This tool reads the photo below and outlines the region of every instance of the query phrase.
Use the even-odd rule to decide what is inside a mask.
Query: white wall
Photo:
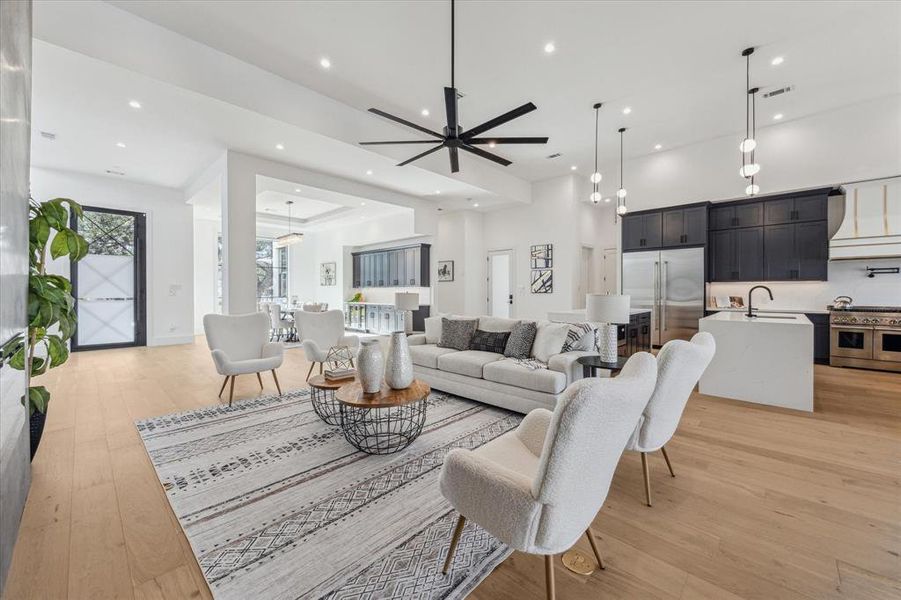
[[[146,214],[147,236],[147,342],[151,346],[193,342],[194,302],[192,207],[184,202],[183,195],[179,190],[118,180],[110,178],[34,167],[31,171],[31,188],[34,199],[41,201],[59,197],[67,197],[87,206],[142,212]],[[69,262],[61,259],[53,262],[53,271],[69,276]]]
[[[442,214],[438,220],[438,228],[431,254],[430,280],[432,284],[433,292],[432,314],[443,313],[474,315],[484,314],[487,310],[486,281],[486,251],[484,227],[485,215],[479,212],[466,210]],[[438,282],[437,266],[440,261],[454,261],[454,281]]]
[[[203,315],[220,312],[217,296],[218,254],[218,239],[221,229],[221,221],[197,217],[199,211],[195,208],[193,226],[194,237],[193,246],[194,303],[194,334],[203,334]]]

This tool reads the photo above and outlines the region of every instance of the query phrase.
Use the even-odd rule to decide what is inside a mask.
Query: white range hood
[[[829,213],[829,223],[831,235],[829,246],[829,260],[896,258],[901,257],[901,176],[867,183],[843,185],[845,196],[830,196]]]

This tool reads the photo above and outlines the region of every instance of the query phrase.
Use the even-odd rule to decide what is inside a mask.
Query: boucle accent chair
[[[315,364],[319,362],[319,373],[323,373],[323,364],[327,361],[329,349],[336,346],[347,346],[355,356],[361,343],[357,335],[345,335],[345,324],[344,315],[341,310],[336,309],[322,312],[312,312],[304,310],[299,310],[294,312],[295,325],[305,353],[306,358],[311,364],[306,379],[309,380]]]
[[[558,401],[555,410],[537,409],[528,413],[518,428],[472,451],[455,448],[446,456],[440,476],[440,490],[460,514],[444,566],[445,574],[452,565],[456,547],[467,519],[474,521],[496,537],[516,550],[545,556],[548,599],[555,599],[553,556],[571,548],[582,534],[588,537],[600,566],[604,566],[589,527],[606,498],[613,475],[628,440],[654,388],[656,380],[656,360],[652,355],[642,352],[632,355],[617,378],[586,378],[572,384]]]
[[[655,389],[626,448],[641,453],[647,507],[652,505],[647,454],[660,449],[672,477],[676,477],[665,447],[674,434],[690,395],[715,354],[715,342],[711,333],[701,332],[694,335],[690,341],[674,340],[666,343],[657,354],[658,375]]]
[[[229,406],[232,405],[235,378],[239,375],[256,373],[261,389],[264,389],[260,372],[271,370],[279,395],[281,395],[276,369],[283,364],[283,347],[281,343],[269,341],[270,331],[270,317],[267,313],[259,312],[240,315],[228,315],[208,314],[204,316],[203,321],[206,340],[218,373],[226,377],[219,391],[220,399],[227,383],[231,380],[229,395]]]

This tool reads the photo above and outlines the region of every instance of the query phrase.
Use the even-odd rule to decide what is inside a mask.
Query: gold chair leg
[[[547,600],[556,600],[555,589],[554,566],[554,555],[545,555],[546,586],[546,592]]]
[[[442,572],[446,575],[452,563],[458,543],[465,525],[466,520],[464,516],[460,515],[453,533],[451,542],[446,560]]]
[[[672,477],[675,477],[675,474],[671,464],[671,462],[666,451],[665,446],[662,446],[660,450],[664,458],[670,473]]]
[[[282,393],[275,369],[272,369],[272,373],[274,380],[278,393],[279,397],[280,396],[282,395]]]
[[[222,394],[230,378],[230,376],[225,376],[225,378],[219,392],[218,396],[221,400]]]
[[[315,366],[315,362],[312,362],[310,366],[310,368],[306,377],[306,381],[309,381],[311,375]]]
[[[229,406],[231,407],[232,405],[234,389],[235,379],[236,381],[236,376],[232,376],[231,379],[229,398]]]
[[[261,390],[265,389],[264,388],[262,380],[261,375],[258,371],[256,374],[258,379]]]
[[[600,569],[604,570],[606,568],[598,548],[595,541],[594,535],[589,527],[585,532],[585,534],[588,539],[597,561]]]
[[[651,494],[649,472],[647,457],[646,453],[642,452],[641,455],[641,459],[644,479],[646,498],[646,503],[648,507],[652,507]]]

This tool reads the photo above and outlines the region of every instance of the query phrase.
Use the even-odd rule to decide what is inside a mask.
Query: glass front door
[[[89,246],[88,254],[80,261],[71,265],[71,275],[78,319],[76,333],[72,340],[72,350],[84,350],[146,345],[145,302],[145,217],[142,213],[85,207],[82,217],[72,217],[72,227],[85,238]]]

